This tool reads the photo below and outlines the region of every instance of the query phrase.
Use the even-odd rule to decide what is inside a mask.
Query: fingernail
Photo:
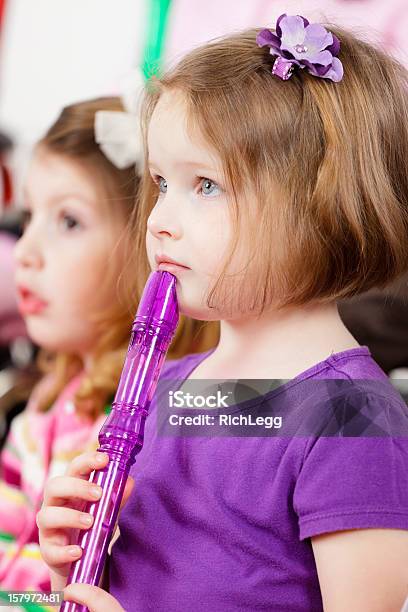
[[[101,487],[93,486],[95,487],[91,487],[90,492],[91,496],[95,498],[99,498],[101,496],[102,492],[102,488]]]
[[[69,553],[69,555],[75,557],[73,556],[78,556],[79,553],[80,555],[81,549],[81,548],[77,546],[73,546],[68,549]]]
[[[96,459],[96,462],[99,464],[105,463],[107,457],[106,453],[102,453],[98,452]]]
[[[90,525],[93,521],[93,517],[88,514],[81,514],[80,518],[80,522],[85,525]]]

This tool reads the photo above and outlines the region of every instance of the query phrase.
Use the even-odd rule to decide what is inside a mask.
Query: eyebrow
[[[51,205],[54,205],[60,201],[70,198],[76,199],[87,204],[92,207],[95,207],[95,202],[89,198],[85,197],[81,194],[77,192],[64,192],[53,197],[51,201]],[[24,199],[30,200],[30,196],[24,187],[22,191]]]
[[[213,172],[217,172],[217,170],[214,166],[210,166],[206,164],[194,161],[186,161],[184,162],[176,162],[174,165],[177,167],[197,167],[212,171]],[[157,164],[153,161],[149,160],[148,164],[149,168],[153,166],[159,168],[159,165]]]

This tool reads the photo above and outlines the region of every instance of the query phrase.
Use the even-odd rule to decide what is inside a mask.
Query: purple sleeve
[[[321,437],[307,441],[303,463],[296,482],[294,493],[294,508],[299,518],[300,540],[320,534],[350,529],[387,528],[408,530],[408,437],[389,435],[374,437]],[[383,410],[391,421],[395,415],[407,410],[401,399],[401,405],[384,404]],[[384,398],[371,397],[370,400],[378,410],[378,404],[385,402]]]

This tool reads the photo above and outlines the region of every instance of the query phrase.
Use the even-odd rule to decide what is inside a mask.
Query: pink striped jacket
[[[72,400],[81,380],[82,373],[70,381],[48,412],[40,412],[36,407],[36,392],[33,393],[25,409],[13,419],[8,437],[0,457],[0,589],[19,591],[39,590],[50,591],[50,580],[48,568],[40,556],[36,515],[41,506],[45,481],[51,477],[63,474],[69,462],[77,455],[87,450],[95,450],[98,446],[98,433],[106,417],[106,413],[100,415],[96,421],[86,420],[78,416]],[[37,605],[37,610],[51,610],[55,612],[55,608]],[[49,380],[43,378],[42,385],[46,385]],[[29,610],[35,609],[30,605]]]

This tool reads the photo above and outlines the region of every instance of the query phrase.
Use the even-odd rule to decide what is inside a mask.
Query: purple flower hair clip
[[[320,24],[310,24],[307,19],[299,15],[291,16],[284,14],[278,18],[276,26],[276,34],[266,28],[257,34],[256,41],[260,47],[269,46],[271,55],[277,56],[273,66],[272,73],[283,80],[288,80],[292,75],[296,65],[301,69],[306,68],[309,73],[317,77],[329,79],[335,82],[341,81],[343,77],[343,64],[337,57],[340,50],[340,40]]]

